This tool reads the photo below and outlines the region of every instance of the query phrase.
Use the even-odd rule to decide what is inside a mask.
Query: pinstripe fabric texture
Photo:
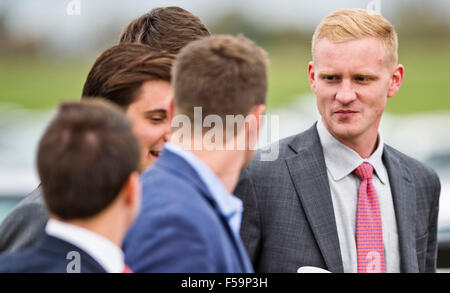
[[[364,162],[355,170],[355,174],[361,179],[361,182],[358,197],[356,220],[356,236],[358,273],[385,273],[385,259],[383,241],[382,226],[380,208],[377,195],[372,179],[374,168],[371,164]]]

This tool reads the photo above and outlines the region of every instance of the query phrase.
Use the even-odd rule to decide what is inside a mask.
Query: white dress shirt
[[[385,264],[386,272],[391,273],[400,272],[400,262],[399,245],[396,220],[394,206],[387,171],[382,160],[384,142],[379,134],[379,142],[375,151],[369,158],[365,159],[361,158],[358,153],[343,144],[330,134],[321,120],[317,122],[317,129],[323,150],[326,165],[337,229],[340,247],[344,270],[344,272],[357,273],[356,229],[356,214],[358,195],[361,180],[353,172],[358,166],[364,162],[370,163],[374,168],[373,183],[377,192],[381,215],[383,237],[383,241],[385,252]]]
[[[78,247],[88,254],[104,268],[107,273],[122,273],[124,269],[124,256],[122,250],[108,239],[98,234],[78,226],[70,224],[53,219],[49,219],[45,229],[46,233],[51,236],[61,239]]]

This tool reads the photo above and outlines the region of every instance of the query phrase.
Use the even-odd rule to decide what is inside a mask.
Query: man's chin
[[[350,140],[358,136],[359,132],[360,132],[354,125],[348,124],[344,125],[340,124],[341,125],[335,125],[329,129],[330,134],[331,134],[336,138],[340,140]]]

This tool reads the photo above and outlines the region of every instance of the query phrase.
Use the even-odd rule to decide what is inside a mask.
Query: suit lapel
[[[248,255],[243,245],[239,235],[237,235],[234,233],[229,225],[227,220],[224,215],[220,212],[216,206],[214,204],[214,208],[217,214],[221,221],[223,226],[227,233],[229,238],[231,241],[234,247],[241,266],[242,272],[248,273],[253,272],[253,268],[248,257]]]
[[[401,261],[401,272],[408,273],[419,272],[416,251],[415,231],[416,211],[416,197],[415,190],[412,178],[405,166],[401,164],[398,158],[389,146],[385,146],[383,154],[384,161],[389,177],[390,186],[394,204],[399,237],[399,242]]]
[[[301,136],[297,136],[289,145],[296,155],[286,159],[286,163],[292,180],[312,230],[328,269],[333,272],[343,272],[343,267],[332,201],[323,152],[316,129],[315,125]]]

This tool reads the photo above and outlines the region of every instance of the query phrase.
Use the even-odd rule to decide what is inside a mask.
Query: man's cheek
[[[326,116],[328,111],[326,108],[327,108],[324,100],[320,98],[317,98],[317,105],[319,112],[322,117]]]

